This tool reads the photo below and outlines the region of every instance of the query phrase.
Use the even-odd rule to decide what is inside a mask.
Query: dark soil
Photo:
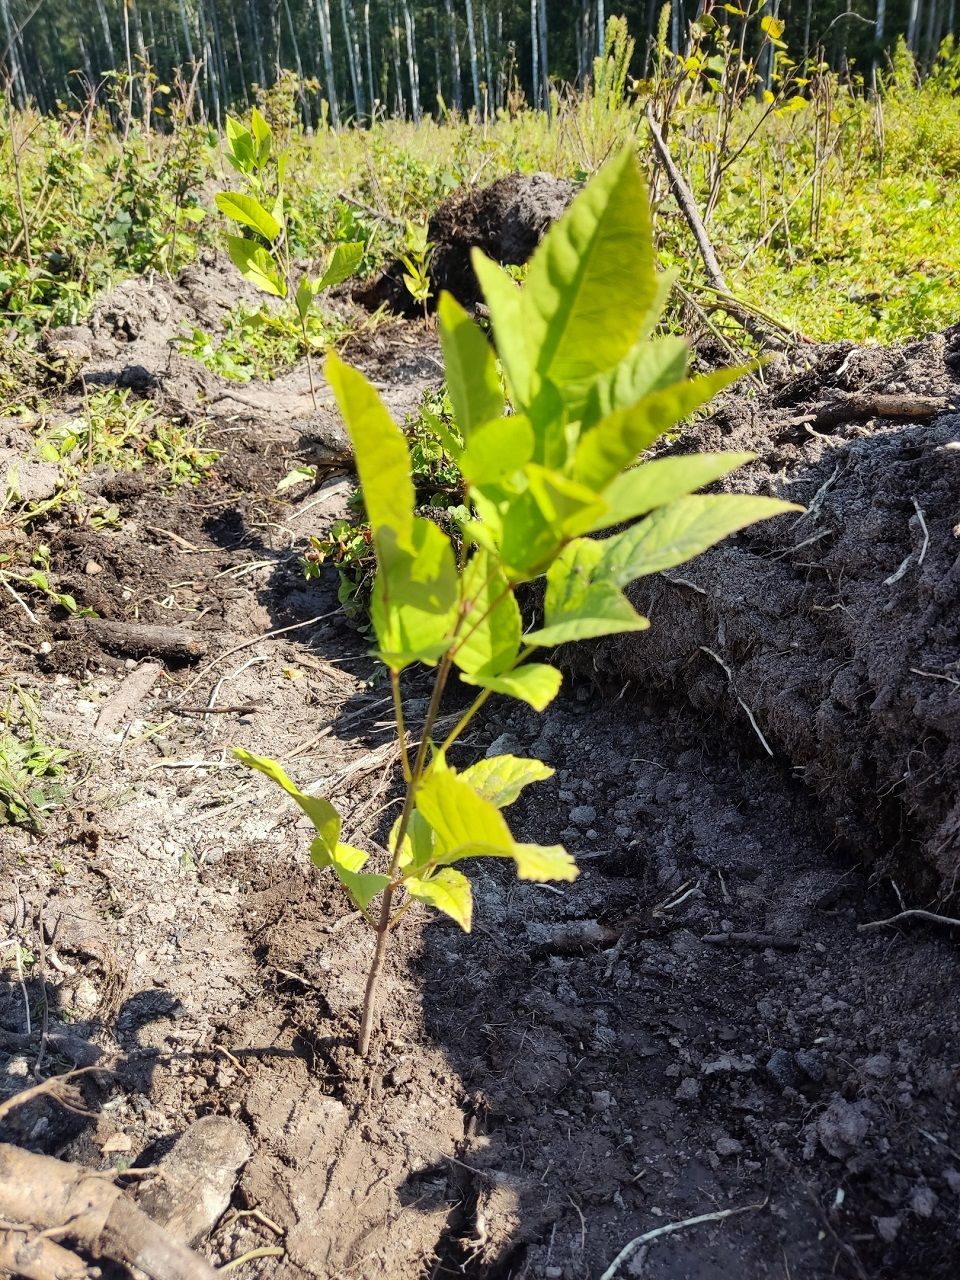
[[[911,906],[927,884],[944,890],[955,843],[956,641],[956,417],[913,426],[864,422],[815,439],[788,421],[837,393],[904,382],[911,392],[954,392],[950,337],[903,351],[807,351],[791,376],[774,369],[761,399],[734,398],[686,438],[700,448],[754,446],[761,456],[742,483],[797,496],[809,514],[759,530],[636,593],[654,625],[634,646],[594,646],[546,716],[497,706],[458,751],[465,762],[492,747],[544,757],[558,772],[514,810],[522,838],[568,843],[583,871],[570,888],[519,883],[501,867],[476,867],[477,920],[471,937],[416,907],[399,930],[384,982],[384,1025],[365,1064],[351,1049],[371,942],[328,879],[312,870],[298,810],[228,756],[231,743],[271,755],[343,808],[351,842],[382,841],[394,815],[399,773],[389,734],[390,703],[360,637],[337,610],[334,581],[304,582],[297,560],[307,537],[346,509],[349,476],[281,502],[274,485],[333,414],[309,408],[304,371],[212,404],[221,388],[177,359],[153,395],[192,413],[206,402],[223,455],[206,485],[165,495],[144,478],[97,477],[123,509],[120,531],[47,524],[53,578],[110,619],[168,624],[204,641],[206,654],[159,664],[150,688],[147,660],[93,646],[86,627],[38,606],[34,627],[13,602],[0,604],[1,671],[41,697],[44,733],[75,751],[70,797],[41,835],[0,830],[7,893],[0,902],[0,938],[19,937],[38,960],[26,972],[36,1023],[71,1039],[45,1045],[41,1076],[93,1051],[116,1070],[85,1085],[88,1116],[39,1100],[12,1113],[0,1138],[104,1168],[156,1162],[198,1116],[227,1115],[244,1125],[252,1148],[231,1203],[261,1215],[225,1220],[202,1247],[219,1264],[262,1246],[285,1252],[243,1264],[243,1276],[300,1277],[726,1280],[948,1280],[960,1270],[959,960],[951,930],[923,923],[861,930],[899,909],[888,871]],[[353,352],[402,414],[438,374],[433,336],[409,325]],[[155,370],[167,320],[123,349],[114,334],[96,359],[119,377],[130,362]],[[41,1044],[0,1050],[0,1097],[30,1084]],[[25,1031],[21,990],[6,952],[0,1035]],[[657,1228],[712,1214],[631,1252],[614,1268],[623,1246]],[[428,688],[412,676],[407,697],[424,708]]]
[[[526,263],[550,224],[564,212],[576,193],[575,184],[543,173],[529,175],[511,174],[483,188],[457,192],[440,205],[428,223],[428,240],[432,248],[429,270],[433,292],[430,307],[435,307],[441,291],[447,290],[468,309],[480,300],[480,293],[470,260],[470,251],[474,246],[502,265],[521,265]],[[399,262],[352,293],[355,300],[371,310],[384,305],[398,314],[413,316],[421,313],[403,282],[405,267]]]

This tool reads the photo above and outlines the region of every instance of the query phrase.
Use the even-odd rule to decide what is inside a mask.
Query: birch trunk
[[[474,108],[479,112],[481,107],[479,81],[479,74],[474,16],[472,0],[465,0],[466,22]]]
[[[552,105],[550,97],[548,51],[548,32],[546,8],[546,0],[538,0],[538,24],[542,93],[542,101],[549,122],[552,117]]]
[[[911,52],[916,56],[918,49],[918,34],[920,10],[919,0],[911,0],[907,33],[906,40],[907,45]]]
[[[238,28],[236,18],[236,10],[231,5],[230,16],[234,50],[236,55],[237,65],[240,81],[241,94],[245,108],[249,107],[250,103],[248,91],[248,78],[245,70]]]
[[[359,120],[363,116],[361,74],[355,54],[355,47],[348,13],[347,0],[340,0],[341,17],[344,34],[347,62],[354,104],[355,119]]]
[[[538,5],[538,0],[531,0],[530,11],[531,43],[531,69],[532,91],[532,105],[536,110],[540,105],[540,83],[539,50]]]
[[[376,88],[373,76],[370,22],[370,0],[364,0],[364,28],[365,50],[368,90],[370,98],[370,119],[372,123],[375,118],[376,110]]]
[[[453,105],[458,113],[462,113],[463,106],[460,59],[455,17],[452,0],[444,0],[447,19],[448,36],[450,57]]]
[[[328,102],[330,121],[334,128],[340,128],[340,113],[335,81],[331,37],[329,7],[328,0],[315,0],[315,4],[320,34],[324,73],[326,98]]]
[[[410,92],[412,118],[415,124],[419,124],[422,117],[419,82],[419,68],[417,59],[415,37],[415,28],[412,14],[407,0],[401,0],[405,35],[406,39],[408,79]]]
[[[492,103],[495,91],[494,86],[494,73],[493,69],[494,61],[490,38],[490,30],[486,3],[483,3],[481,9],[481,19],[483,44],[486,90],[484,97],[484,113],[486,118]]]

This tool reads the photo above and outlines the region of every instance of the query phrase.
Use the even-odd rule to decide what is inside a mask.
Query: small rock
[[[948,1168],[944,1170],[943,1175],[949,1189],[956,1194],[960,1195],[960,1172],[954,1168]]]
[[[901,1224],[900,1218],[896,1216],[875,1218],[875,1226],[880,1239],[889,1245],[894,1242],[898,1234]]]
[[[514,733],[505,732],[497,737],[486,750],[485,757],[490,758],[504,754],[516,754],[520,748],[519,740]]]
[[[797,1062],[793,1053],[783,1048],[776,1049],[766,1064],[766,1072],[780,1088],[786,1088],[795,1085],[798,1073]]]
[[[867,1058],[863,1063],[862,1067],[864,1074],[871,1078],[879,1080],[889,1076],[892,1069],[892,1062],[889,1056],[884,1054],[878,1054]]]
[[[103,566],[92,558],[87,560],[84,569],[84,573],[89,576],[97,576],[103,572]]]
[[[803,1049],[796,1051],[794,1057],[801,1071],[811,1080],[816,1083],[822,1082],[825,1075],[824,1065],[819,1054],[812,1050]]]
[[[701,1085],[700,1081],[693,1077],[688,1077],[681,1082],[674,1095],[675,1099],[682,1101],[694,1101],[699,1097],[701,1090]]]
[[[862,1146],[870,1127],[869,1121],[860,1108],[837,1095],[817,1120],[817,1134],[822,1145],[829,1154],[839,1158],[847,1157]]]
[[[727,1135],[723,1135],[714,1143],[714,1148],[718,1155],[722,1157],[729,1157],[741,1154],[743,1150],[743,1145],[737,1140]]]
[[[928,1186],[921,1184],[914,1187],[910,1194],[909,1203],[910,1210],[919,1217],[928,1218],[932,1216],[938,1204],[938,1198],[935,1192]]]
[[[570,820],[574,825],[584,829],[591,827],[596,820],[597,815],[594,807],[587,805],[581,805],[572,809],[570,813]]]
[[[131,1151],[133,1145],[131,1137],[127,1134],[121,1132],[117,1132],[110,1136],[101,1146],[101,1153],[105,1155],[117,1153],[125,1153]]]
[[[82,1008],[90,1010],[96,1009],[99,1003],[99,994],[93,983],[88,978],[81,978],[75,990],[74,996],[75,1004]]]
[[[602,1113],[611,1110],[615,1104],[612,1094],[606,1090],[592,1091],[591,1098],[591,1106],[592,1110],[598,1113]]]

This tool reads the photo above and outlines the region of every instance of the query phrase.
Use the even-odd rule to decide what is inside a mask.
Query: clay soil
[[[629,649],[600,645],[569,661],[563,694],[545,716],[495,706],[458,750],[464,763],[494,747],[549,760],[557,774],[514,810],[520,838],[568,843],[582,869],[572,887],[519,883],[504,867],[477,865],[474,934],[414,908],[398,934],[385,979],[383,1024],[368,1062],[352,1051],[371,938],[330,881],[312,870],[299,811],[229,757],[232,743],[272,756],[343,808],[347,838],[374,849],[391,824],[399,788],[388,697],[363,637],[342,618],[331,577],[306,583],[298,562],[307,538],[343,512],[354,484],[348,473],[277,498],[274,486],[298,458],[336,454],[337,422],[328,404],[312,410],[302,368],[274,384],[230,388],[168,351],[167,339],[185,317],[215,326],[235,287],[214,261],[169,286],[133,284],[103,302],[89,330],[90,376],[133,383],[173,412],[206,412],[220,458],[204,485],[163,493],[146,472],[90,481],[121,507],[121,528],[96,532],[67,518],[44,525],[55,583],[106,619],[177,627],[204,652],[167,659],[102,643],[91,626],[35,602],[36,624],[11,600],[0,603],[2,676],[40,695],[44,734],[75,752],[68,798],[39,835],[0,829],[0,932],[29,946],[28,996],[47,1034],[41,1076],[93,1056],[113,1070],[84,1084],[85,1115],[40,1098],[8,1115],[2,1139],[104,1169],[155,1163],[199,1116],[227,1115],[246,1128],[252,1153],[235,1182],[232,1207],[260,1213],[225,1221],[199,1247],[219,1265],[264,1246],[283,1253],[243,1263],[239,1276],[312,1277],[748,1280],[946,1280],[960,1271],[960,1068],[956,929],[921,921],[864,929],[910,905],[949,913],[956,795],[958,420],[858,422],[814,437],[797,422],[837,394],[899,380],[909,392],[955,396],[949,337],[904,352],[806,351],[698,427],[695,444],[738,448],[747,436],[761,458],[742,483],[764,490],[790,481],[814,515],[736,540],[727,550],[637,590],[654,626]],[[421,323],[397,322],[356,341],[348,354],[379,384],[400,419],[440,377],[435,335]],[[31,1084],[42,1040],[9,1047],[25,1031],[21,986],[8,966],[0,1003],[0,1097]],[[429,691],[414,674],[405,688],[415,711]],[[704,1216],[626,1252],[631,1240]],[[891,787],[906,751],[917,774]]]

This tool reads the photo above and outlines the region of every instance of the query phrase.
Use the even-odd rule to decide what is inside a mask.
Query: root
[[[146,1215],[117,1187],[95,1171],[29,1152],[8,1144],[0,1144],[0,1220],[25,1225],[0,1236],[0,1272],[6,1270],[37,1280],[78,1280],[88,1272],[80,1259],[36,1232],[55,1232],[94,1256],[103,1255],[146,1274],[152,1280],[214,1280],[216,1273],[208,1263],[172,1237]],[[7,1266],[11,1252],[24,1260]]]

